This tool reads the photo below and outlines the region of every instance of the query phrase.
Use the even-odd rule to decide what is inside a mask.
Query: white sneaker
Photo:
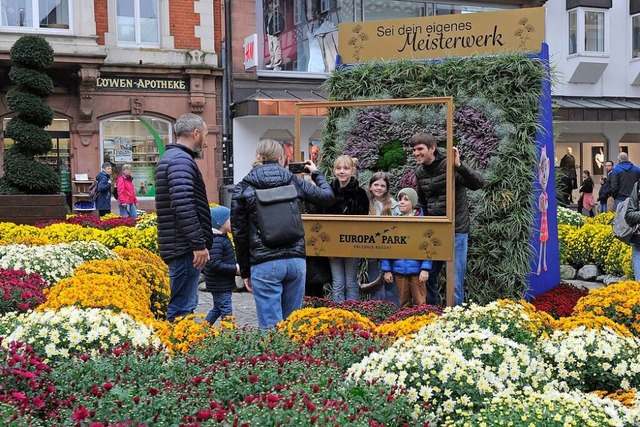
[[[279,67],[274,67],[273,69],[274,71],[278,71],[282,70],[282,68],[278,66]]]
[[[272,64],[270,63],[266,64],[265,63],[265,68],[271,69],[274,68]]]

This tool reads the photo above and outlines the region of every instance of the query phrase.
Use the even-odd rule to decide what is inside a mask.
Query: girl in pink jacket
[[[126,217],[137,218],[137,208],[136,206],[138,201],[135,192],[135,188],[133,183],[132,168],[131,164],[124,164],[122,167],[121,172],[117,179],[116,185],[117,185],[119,213],[121,217]]]

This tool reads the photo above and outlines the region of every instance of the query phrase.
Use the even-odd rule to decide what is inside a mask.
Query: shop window
[[[59,118],[54,118],[50,126],[44,128],[51,135],[52,149],[46,154],[34,157],[41,162],[47,164],[53,168],[59,176],[61,181],[61,191],[70,195],[71,191],[70,139],[69,122],[67,119]],[[11,147],[14,143],[13,139],[4,137],[4,149]],[[5,130],[11,118],[3,118],[2,128]]]
[[[461,1],[374,0],[263,0],[256,3],[256,13],[259,41],[262,36],[262,57],[259,61],[259,69],[264,71],[283,72],[289,71],[322,74],[330,73],[334,70],[337,52],[338,35],[338,25],[342,22],[368,21],[481,12],[515,8],[511,5],[483,5],[479,3],[471,5]]]
[[[159,9],[158,0],[117,0],[116,6],[117,24],[117,39],[119,44],[151,45],[155,46],[159,46],[159,20],[158,11]]]
[[[608,34],[608,11],[600,9],[577,8],[568,11],[569,29],[569,54],[604,54],[608,51],[606,45]]]
[[[635,14],[637,15],[632,16],[632,58],[636,58],[640,57],[640,14]]]
[[[12,29],[18,27],[26,29],[64,29],[68,30],[70,27],[70,13],[72,0],[0,0],[0,28],[5,27]]]
[[[172,126],[170,122],[157,118],[145,116],[121,116],[102,121],[100,127],[103,155],[102,162],[107,161],[114,165],[114,170],[116,174],[120,173],[121,167],[125,164],[132,164],[132,173],[137,197],[153,197],[155,193],[155,168],[159,158],[167,144],[171,143],[172,135]]]

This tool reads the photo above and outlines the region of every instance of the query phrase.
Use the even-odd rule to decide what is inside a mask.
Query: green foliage
[[[43,129],[52,123],[53,111],[47,104],[45,98],[53,92],[53,83],[50,77],[46,75],[46,70],[52,66],[54,58],[54,52],[51,46],[42,36],[26,35],[18,39],[9,51],[12,65],[9,75],[16,86],[8,91],[6,98],[9,109],[16,114],[7,125],[7,137],[14,139],[15,143],[13,147],[5,152],[3,167],[4,177],[0,183],[0,194],[52,194],[59,193],[61,188],[60,178],[51,166],[35,161],[34,156],[46,154],[52,148],[50,136]]]
[[[5,151],[4,166],[4,177],[9,185],[15,187],[26,194],[55,194],[60,192],[60,178],[52,168],[45,164],[40,163],[12,148]]]
[[[482,304],[500,298],[521,298],[527,290],[533,250],[530,243],[533,201],[534,168],[537,163],[535,137],[538,128],[539,102],[543,80],[547,78],[544,67],[538,61],[523,54],[505,54],[489,57],[452,58],[442,61],[425,63],[402,60],[394,63],[372,63],[336,70],[325,83],[330,99],[336,101],[366,99],[412,98],[452,96],[456,106],[478,100],[490,101],[492,105],[500,106],[499,145],[497,153],[485,171],[485,188],[469,193],[472,214],[469,246],[468,269],[464,285],[469,298]],[[350,113],[350,109],[329,109],[324,131],[322,169],[327,170],[345,146],[340,124]],[[394,172],[394,178],[401,176]]]
[[[10,89],[7,94],[7,104],[10,109],[18,114],[18,117],[28,123],[30,123],[42,128],[50,125],[53,119],[53,112],[42,97],[19,89]]]
[[[51,136],[42,128],[24,121],[15,116],[8,124],[5,131],[6,137],[14,139],[16,149],[27,156],[41,155],[49,152],[52,148]]]
[[[403,148],[401,141],[397,140],[394,140],[384,144],[379,158],[377,162],[376,167],[380,170],[388,171],[403,166],[406,162],[407,156]]]
[[[19,38],[14,44],[10,50],[10,60],[17,65],[38,70],[45,70],[49,68],[53,65],[54,57],[54,53],[53,49],[43,36],[32,35],[26,35]]]
[[[13,66],[9,73],[10,80],[23,89],[31,92],[39,96],[45,97],[51,95],[54,89],[53,80],[48,76],[40,71],[32,69],[19,67],[20,66]]]

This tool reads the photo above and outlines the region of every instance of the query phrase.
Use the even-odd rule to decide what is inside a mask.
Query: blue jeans
[[[390,283],[384,282],[380,289],[371,294],[370,300],[377,300],[388,301],[394,304],[398,307],[400,307],[400,302],[398,290],[394,280]],[[376,259],[368,259],[368,276],[370,281],[375,280],[381,273],[380,264],[380,260]]]
[[[287,318],[292,312],[301,308],[305,289],[306,263],[304,258],[290,258],[269,261],[251,266],[251,280],[256,308],[259,328],[263,329],[272,328],[279,322]]]
[[[336,302],[340,302],[346,299],[359,300],[359,287],[357,275],[358,271],[359,258],[329,258],[330,266],[333,280],[332,281],[333,300]]]
[[[193,267],[193,253],[189,253],[172,260],[168,263],[170,278],[170,287],[171,293],[167,311],[167,320],[173,322],[176,317],[182,317],[193,313],[197,307],[198,301],[198,284],[201,270]]]
[[[602,213],[607,212],[607,203],[600,203],[600,209],[599,213]]]
[[[625,198],[615,198],[614,201],[614,209],[617,210],[618,205],[622,203],[627,199]]]
[[[640,281],[640,245],[636,244],[632,244],[632,265],[634,274],[634,278],[636,281]]]
[[[213,307],[206,316],[205,320],[211,324],[214,324],[218,318],[224,319],[226,315],[227,316],[232,315],[232,292],[211,292],[213,300]]]
[[[130,204],[124,204],[120,202],[118,202],[119,212],[119,216],[124,217],[138,218],[137,217],[137,209],[135,204],[134,203]]]
[[[454,305],[461,305],[464,301],[464,290],[463,286],[466,273],[468,241],[468,233],[455,233],[454,242]],[[427,304],[436,305],[440,305],[440,299],[438,290],[437,281],[440,272],[447,264],[443,261],[433,261],[427,284]]]

